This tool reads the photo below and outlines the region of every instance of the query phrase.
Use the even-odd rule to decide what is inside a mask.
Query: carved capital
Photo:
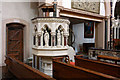
[[[51,32],[51,35],[54,36],[57,34],[55,32]]]
[[[40,36],[42,35],[42,32],[37,32],[37,35]]]
[[[69,33],[64,33],[64,36],[68,37],[69,35]]]
[[[68,19],[60,18],[36,18],[32,20],[33,23],[42,22],[46,22],[44,23],[49,22],[47,23],[52,22],[56,23],[54,22],[59,23],[65,23],[70,24],[70,21]]]

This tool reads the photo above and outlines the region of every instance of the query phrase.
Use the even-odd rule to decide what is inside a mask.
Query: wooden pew
[[[115,61],[115,64],[117,64],[117,62],[120,62],[120,58],[119,57],[115,57],[103,55],[98,55],[97,58],[98,60],[102,59],[106,60],[110,60]]]
[[[75,65],[81,67],[92,70],[106,74],[120,78],[120,66],[118,65],[107,63],[99,61],[92,60],[88,59],[81,58],[81,56],[75,56]]]
[[[108,75],[94,71],[80,67],[75,66],[61,62],[57,60],[56,59],[55,57],[53,60],[53,78],[55,78],[57,80],[117,80],[118,78]]]
[[[43,73],[38,70],[35,69],[30,66],[29,66],[26,64],[25,64],[22,62],[13,57],[11,57],[7,56],[6,59],[6,61],[5,61],[9,71],[19,79],[24,80],[24,79],[37,80],[55,80],[55,79]]]

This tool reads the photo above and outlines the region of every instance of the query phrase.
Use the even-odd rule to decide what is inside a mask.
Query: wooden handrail
[[[98,60],[102,59],[115,61],[115,64],[117,64],[118,60],[120,63],[120,58],[118,57],[109,56],[103,55],[99,55],[97,56]]]
[[[69,65],[70,63],[70,61],[69,56],[63,56],[61,57],[54,57],[53,60],[64,62],[68,63]],[[62,60],[65,59],[64,61]]]

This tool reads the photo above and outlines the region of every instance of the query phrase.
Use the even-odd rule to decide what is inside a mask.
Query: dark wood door
[[[12,56],[22,61],[23,61],[23,29],[24,25],[20,24],[12,23],[13,24],[8,24],[7,27],[7,55]]]

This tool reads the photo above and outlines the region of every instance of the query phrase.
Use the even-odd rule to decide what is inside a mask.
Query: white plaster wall
[[[55,0],[43,0],[39,0],[39,2],[44,2],[50,4],[52,4]],[[62,1],[63,0],[56,0],[57,2],[58,5],[61,6],[63,4]]]
[[[75,43],[72,45],[76,48],[75,49],[76,52],[80,50],[79,48],[79,44],[88,43],[95,43],[95,28],[94,31],[94,38],[84,38],[84,23],[79,23],[81,24],[77,24],[73,25],[73,31],[75,35]]]
[[[1,68],[2,64],[2,27],[0,27],[0,79],[2,79],[2,66]],[[1,10],[2,12],[2,5],[0,1],[0,26],[2,26],[2,15]]]
[[[2,5],[2,9],[3,7],[2,12],[4,15],[2,15],[2,19],[5,20],[3,19],[14,18],[18,18],[28,21],[30,23],[31,23],[31,19],[38,16],[35,14],[37,13],[35,8],[31,7],[34,6],[32,4],[34,3],[26,2],[3,2]]]
[[[59,6],[63,6],[65,8],[70,8],[71,10],[71,0],[56,0]],[[39,2],[43,2],[47,3],[52,4],[53,1],[54,3],[54,0],[39,0]]]
[[[0,66],[2,66],[2,53],[1,55],[2,51],[2,27],[0,27]],[[1,10],[2,12],[2,5],[0,1],[0,26],[2,26],[2,15]],[[1,69],[0,72],[1,74]],[[1,79],[1,75],[0,77]]]
[[[117,0],[113,0],[112,9],[112,16],[114,19],[114,13]]]
[[[100,0],[100,15],[106,16],[105,15],[105,7],[104,0]]]
[[[36,9],[38,8],[35,8],[35,4],[34,3],[26,2],[3,2],[2,5],[2,15],[3,13],[2,18],[2,20],[5,21],[9,19],[11,19],[15,18],[25,20],[28,24],[24,29],[24,33],[28,34],[26,35],[24,35],[24,47],[25,45],[24,50],[24,59],[28,58],[28,57],[32,56],[31,49],[32,51],[32,30],[31,32],[33,25],[31,21],[31,19],[37,16],[37,11]],[[3,58],[6,54],[6,45],[3,45],[3,49],[4,49],[2,53],[3,54]],[[1,34],[4,34],[3,37],[4,35],[3,39],[4,37],[3,41],[5,40],[5,36],[6,36],[4,32]],[[5,27],[2,27],[2,30],[6,30]],[[19,19],[17,22],[19,23]],[[4,59],[3,60],[4,62]]]
[[[70,8],[71,10],[71,0],[62,0],[62,6],[64,6],[64,8]]]

